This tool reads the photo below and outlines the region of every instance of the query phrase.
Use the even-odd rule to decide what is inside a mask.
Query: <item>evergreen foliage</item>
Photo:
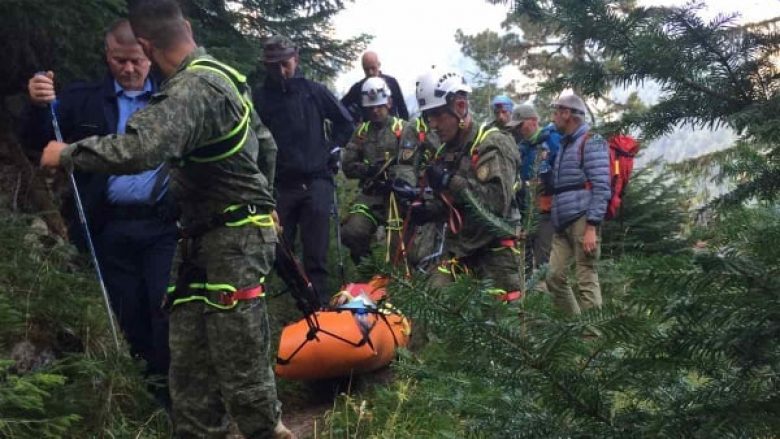
[[[2,210],[0,217],[0,318],[3,323],[0,327],[0,436],[12,438],[45,437],[90,437],[97,436],[154,438],[167,436],[167,417],[151,398],[141,377],[141,366],[124,354],[114,350],[100,293],[87,261],[73,262],[74,254],[71,247],[52,242],[44,235],[36,235],[29,226],[30,218],[17,216]]]
[[[396,279],[393,301],[415,321],[424,323],[432,341],[418,357],[404,355],[395,370],[415,388],[392,416],[396,418],[419,416],[439,424],[442,418],[458,419],[450,427],[431,432],[420,419],[394,434],[406,437],[770,437],[778,430],[780,351],[776,342],[778,335],[780,249],[762,243],[780,237],[780,214],[774,210],[758,209],[725,213],[714,226],[700,232],[710,242],[706,249],[679,252],[674,256],[653,255],[624,257],[606,275],[607,279],[620,272],[623,283],[605,282],[606,306],[574,318],[564,318],[553,311],[547,295],[532,294],[520,305],[496,304],[486,290],[491,285],[466,278],[447,289],[432,289],[421,279]],[[369,404],[361,409],[372,414],[365,437],[380,437],[392,399],[378,392],[376,405]],[[330,419],[343,429],[343,411]]]

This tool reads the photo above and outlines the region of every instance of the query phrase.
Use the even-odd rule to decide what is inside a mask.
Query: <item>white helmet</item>
[[[370,107],[388,104],[388,99],[391,95],[391,92],[385,81],[380,77],[370,77],[365,80],[361,89],[361,105],[364,107]]]
[[[472,89],[466,82],[464,77],[460,74],[452,71],[434,69],[423,74],[418,77],[416,85],[416,96],[420,111],[424,111],[446,105],[448,104],[448,98],[451,94],[459,92],[467,93],[471,93]]]

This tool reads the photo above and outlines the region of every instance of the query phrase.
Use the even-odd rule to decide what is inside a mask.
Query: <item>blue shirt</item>
[[[523,181],[528,181],[537,176],[533,174],[544,174],[551,171],[560,145],[561,136],[552,123],[547,126],[539,129],[530,139],[522,140],[519,144],[522,159],[521,161],[520,174]],[[533,169],[536,159],[537,147],[541,147],[548,151],[547,158],[539,163],[538,169]]]
[[[107,199],[110,204],[119,205],[152,205],[161,199],[167,189],[168,179],[166,175],[154,201],[152,192],[160,175],[162,165],[156,169],[142,172],[138,174],[130,175],[110,176],[108,180]],[[118,114],[117,127],[117,134],[124,134],[128,120],[134,113],[147,105],[152,94],[152,83],[148,78],[144,85],[144,89],[140,91],[126,91],[115,80],[114,84],[117,95]]]

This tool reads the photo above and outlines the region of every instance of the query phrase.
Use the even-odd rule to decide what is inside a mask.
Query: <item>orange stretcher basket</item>
[[[408,345],[411,328],[409,320],[385,302],[377,308],[370,307],[319,311],[285,327],[282,332],[275,371],[279,377],[298,380],[313,380],[348,376],[353,373],[369,372],[385,366],[393,360],[396,348]],[[384,297],[384,285],[374,279],[367,284],[348,284],[342,292],[354,298],[360,297],[378,300]]]

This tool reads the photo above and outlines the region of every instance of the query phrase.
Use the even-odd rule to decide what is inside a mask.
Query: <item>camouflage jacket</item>
[[[491,214],[503,220],[509,219],[510,207],[514,193],[513,188],[520,156],[515,145],[506,134],[485,127],[482,132],[486,134],[480,142],[476,142],[480,129],[473,123],[462,144],[444,144],[436,154],[435,161],[443,161],[453,174],[449,184],[449,192],[453,195],[456,208],[460,211],[463,221],[462,229],[456,234],[448,234],[444,249],[458,257],[467,256],[486,246],[497,246],[499,240],[507,236],[499,236],[473,208],[466,205],[464,193],[467,188],[480,205]],[[439,200],[437,210],[444,212],[443,204]]]
[[[130,174],[157,167],[162,161],[171,163],[171,190],[181,208],[183,224],[213,215],[234,204],[253,204],[270,211],[274,206],[271,185],[274,177],[276,146],[269,132],[252,108],[246,141],[241,149],[232,155],[217,161],[198,163],[182,160],[187,154],[234,129],[242,118],[245,107],[235,86],[222,75],[208,70],[187,68],[194,59],[212,59],[203,48],[197,48],[182,63],[174,74],[164,82],[147,107],[135,113],[128,121],[125,135],[93,136],[67,146],[61,154],[62,166],[68,169],[115,174]]]
[[[439,139],[435,132],[430,131],[421,117],[414,120],[414,121],[407,123],[402,132],[398,147],[397,158],[397,162],[393,170],[394,176],[403,180],[413,186],[418,186],[418,180],[427,164],[431,161],[440,145]]]
[[[389,116],[384,123],[379,124],[365,122],[359,126],[346,146],[343,161],[343,171],[347,178],[359,179],[362,186],[375,175],[369,175],[372,165],[376,167],[382,167],[388,164],[388,173],[385,177],[392,177],[389,173],[389,164],[393,163],[396,157],[399,140],[404,124],[404,120]]]

